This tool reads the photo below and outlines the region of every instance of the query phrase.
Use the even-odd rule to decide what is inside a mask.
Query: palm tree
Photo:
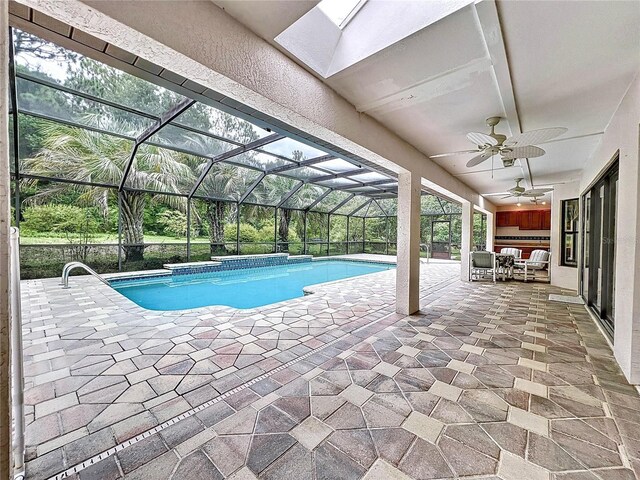
[[[33,157],[24,161],[25,173],[75,181],[83,184],[65,184],[47,183],[36,197],[50,196],[66,188],[73,188],[82,192],[81,200],[99,206],[104,205],[104,195],[113,188],[89,185],[93,183],[118,186],[121,180],[133,146],[131,141],[109,135],[57,123],[42,122],[41,131],[44,137],[42,149]],[[127,189],[121,192],[121,212],[125,257],[126,261],[138,261],[143,259],[144,243],[143,225],[146,194],[132,189],[143,189],[171,193],[179,193],[183,184],[193,184],[193,175],[182,154],[166,149],[145,145],[139,150],[132,164],[126,183]],[[123,132],[127,130],[126,125],[103,116],[92,120],[93,125],[103,130]],[[184,197],[156,194],[153,198],[176,208],[184,210],[186,203]]]
[[[210,198],[203,199],[206,206],[206,217],[209,229],[210,251],[212,255],[223,255],[227,253],[224,240],[225,232],[225,221],[229,204],[233,200],[237,201],[246,190],[251,179],[245,170],[233,165],[220,163],[214,165],[200,186],[198,195],[202,195]],[[204,161],[194,168],[199,175],[208,165],[208,161]]]
[[[301,208],[317,198],[323,191],[322,187],[312,184],[303,185],[287,200],[287,208],[280,208],[278,218],[278,241],[281,245],[282,251],[288,251],[289,227],[294,209]],[[299,186],[299,181],[291,178],[275,175],[271,175],[264,178],[258,195],[264,199],[267,204],[281,201],[284,197],[294,189]]]
[[[248,187],[259,174],[251,170],[222,162],[214,164],[196,192],[199,197],[209,197],[202,199],[206,206],[206,217],[209,229],[210,255],[225,255],[227,251],[224,240],[225,228],[225,221],[230,203],[239,200]],[[211,131],[222,137],[239,143],[246,144],[258,139],[258,133],[253,125],[241,119],[209,107],[203,106],[200,114],[207,117]],[[206,153],[210,157],[230,149],[229,144],[211,137],[199,135],[188,139],[188,147],[196,152]],[[209,166],[210,160],[201,157],[193,166],[195,175],[199,177]],[[234,159],[241,163],[256,166],[253,161],[257,153],[249,150]],[[194,111],[188,111],[186,115],[191,115]]]

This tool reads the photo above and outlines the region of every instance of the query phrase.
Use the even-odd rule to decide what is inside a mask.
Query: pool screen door
[[[450,259],[451,253],[451,221],[433,221],[431,225],[432,227],[431,232],[432,258],[439,258]]]

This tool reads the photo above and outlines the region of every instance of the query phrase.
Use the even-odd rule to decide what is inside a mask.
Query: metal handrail
[[[88,266],[83,263],[78,261],[66,263],[63,268],[61,280],[61,285],[63,285],[63,288],[69,288],[68,282],[70,273],[73,269],[77,268],[81,268],[83,269],[106,285],[110,286],[109,282],[96,272]]]
[[[11,227],[10,243],[11,293],[11,343],[10,347],[11,355],[11,393],[13,436],[12,442],[13,456],[14,478],[19,478],[24,472],[25,444],[24,429],[25,429],[24,402],[23,348],[22,339],[20,284],[19,241],[19,229]]]

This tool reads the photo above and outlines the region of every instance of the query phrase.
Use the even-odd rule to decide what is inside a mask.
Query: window
[[[561,264],[565,266],[577,267],[578,226],[579,214],[579,201],[577,198],[562,201],[562,253]]]
[[[338,28],[343,29],[362,7],[367,0],[322,0],[318,5],[321,11],[325,13],[327,16]]]

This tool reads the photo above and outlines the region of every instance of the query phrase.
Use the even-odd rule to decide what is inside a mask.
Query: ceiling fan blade
[[[502,159],[532,158],[543,156],[546,152],[541,148],[536,146],[530,145],[516,147],[508,149],[506,150],[511,150],[506,152],[502,155]]]
[[[439,158],[450,156],[455,156],[463,154],[472,153],[478,153],[478,152],[477,148],[473,150],[467,150],[438,154],[429,156],[430,159]]]
[[[539,189],[532,189],[525,192],[526,196],[541,196],[554,190],[550,188],[541,188]]]
[[[565,133],[569,129],[562,127],[555,127],[551,128],[545,128],[522,133],[508,138],[504,143],[505,146],[523,146],[540,144],[555,138]]]
[[[510,195],[509,196],[511,195],[511,192],[495,192],[497,193],[492,193],[480,194],[485,197],[490,196]]]
[[[478,165],[486,160],[492,156],[484,153],[481,153],[481,154],[474,157],[470,160],[467,162],[466,167],[473,167]]]
[[[500,198],[501,200],[503,199],[512,198],[510,197],[515,197],[515,195],[509,194],[510,195],[506,195]]]
[[[494,138],[488,135],[483,133],[472,132],[467,134],[467,139],[473,143],[479,146],[489,145],[494,146],[498,144],[498,141]]]

